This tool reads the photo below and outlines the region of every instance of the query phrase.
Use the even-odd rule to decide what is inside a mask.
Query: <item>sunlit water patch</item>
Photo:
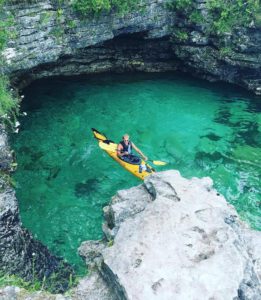
[[[240,215],[254,228],[261,230],[260,168],[261,164],[261,109],[260,100],[237,88],[227,85],[210,84],[195,79],[165,74],[150,75],[138,74],[129,75],[109,75],[61,79],[53,79],[36,82],[25,90],[25,97],[22,110],[27,112],[27,116],[21,118],[21,129],[18,135],[13,135],[13,146],[17,154],[18,169],[15,175],[18,196],[23,224],[39,239],[58,255],[62,256],[75,265],[79,271],[83,266],[77,254],[77,248],[83,240],[102,238],[102,209],[116,191],[137,185],[141,182],[126,171],[99,149],[90,129],[93,127],[103,132],[112,140],[119,141],[124,133],[129,133],[133,141],[150,159],[167,161],[169,164],[156,170],[178,169],[184,177],[209,176],[214,180],[215,186],[236,208]]]

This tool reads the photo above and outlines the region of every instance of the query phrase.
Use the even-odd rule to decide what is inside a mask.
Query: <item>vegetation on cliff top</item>
[[[208,24],[211,33],[221,35],[219,34],[230,33],[236,27],[242,26],[243,27],[248,27],[253,24],[260,26],[261,24],[261,15],[260,0],[207,0],[205,6],[206,4],[207,11],[204,17],[196,8],[196,4],[194,0],[171,0],[168,4],[170,8],[174,10],[179,14],[188,19],[191,23],[202,24]]]
[[[135,8],[139,1],[141,0],[73,0],[73,5],[74,9],[80,13],[80,14],[85,16],[88,15],[93,14],[97,15],[103,11],[109,11],[113,9],[114,9],[120,13],[125,13]]]

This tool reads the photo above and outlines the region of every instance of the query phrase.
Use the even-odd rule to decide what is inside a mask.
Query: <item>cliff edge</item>
[[[106,221],[104,228],[110,247],[102,243],[98,246],[97,242],[86,242],[81,245],[80,254],[85,257],[89,265],[95,263],[104,279],[113,287],[118,299],[165,299],[260,299],[261,291],[261,232],[256,232],[247,228],[245,224],[241,222],[234,208],[213,188],[213,184],[211,178],[199,178],[185,179],[176,171],[166,171],[148,177],[143,185],[119,192],[113,198],[110,205],[104,208]]]

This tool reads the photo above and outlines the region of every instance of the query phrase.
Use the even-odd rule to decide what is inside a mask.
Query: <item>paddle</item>
[[[110,152],[115,152],[117,150],[117,146],[116,148],[115,144],[107,144],[101,141],[99,143],[100,148],[104,149],[102,150],[112,151]],[[153,163],[155,165],[166,165],[167,163],[162,161],[148,160],[149,161]]]

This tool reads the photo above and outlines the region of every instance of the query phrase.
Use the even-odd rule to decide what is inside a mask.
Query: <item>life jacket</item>
[[[131,141],[129,141],[127,146],[124,142],[124,141],[121,141],[120,144],[122,145],[123,149],[122,148],[121,153],[126,152],[128,152],[130,155],[132,151],[132,145]]]

